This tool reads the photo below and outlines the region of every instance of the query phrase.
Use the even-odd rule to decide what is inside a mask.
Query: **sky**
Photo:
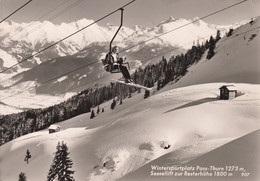
[[[139,25],[147,27],[153,27],[170,18],[168,17],[191,19],[195,17],[202,17],[241,1],[243,0],[137,0],[125,8],[124,15],[124,26],[131,27],[135,25]],[[41,21],[48,20],[54,23],[59,24],[63,22],[72,22],[83,18],[96,20],[121,7],[132,0],[33,0],[28,5],[9,18],[9,20],[17,22],[27,22],[40,20]],[[208,23],[222,25],[231,24],[255,17],[260,15],[260,0],[247,0],[247,1],[223,12],[220,13],[203,20]],[[20,7],[30,0],[0,0],[0,20],[1,20]],[[120,12],[116,13],[98,23],[102,25],[109,24],[120,24]]]

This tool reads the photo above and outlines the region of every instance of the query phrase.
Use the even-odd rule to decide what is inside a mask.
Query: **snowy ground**
[[[95,119],[90,119],[90,113],[81,115],[59,124],[63,131],[49,135],[47,130],[42,131],[23,136],[8,143],[0,147],[0,178],[3,180],[13,181],[17,180],[19,173],[24,172],[27,176],[28,180],[45,180],[51,163],[53,158],[58,141],[64,141],[68,144],[71,158],[74,163],[73,168],[75,171],[74,178],[79,181],[84,180],[113,180],[121,178],[129,172],[136,171],[141,167],[155,160],[158,165],[168,165],[181,164],[204,155],[210,151],[237,138],[256,130],[260,128],[260,112],[259,114],[260,98],[259,93],[260,89],[260,85],[244,84],[234,84],[242,94],[235,99],[226,101],[218,99],[219,93],[219,87],[226,83],[214,83],[210,84],[204,84],[175,89],[163,92],[144,100],[142,94],[138,95],[126,100],[122,105],[117,105],[115,110],[109,110],[110,102],[104,104],[100,107],[105,107],[105,112],[100,114]],[[28,164],[23,160],[27,149],[30,150],[32,157]],[[212,165],[218,160],[226,160],[230,158],[224,154],[212,161]],[[149,173],[141,178],[149,177]],[[247,150],[250,152],[254,150]]]
[[[125,181],[134,180],[161,180],[165,181],[169,180],[186,181],[202,181],[215,180],[219,181],[228,180],[232,180],[237,181],[242,180],[251,181],[255,181],[259,180],[260,176],[259,172],[260,166],[260,157],[257,156],[260,150],[260,147],[258,143],[260,136],[260,129],[251,133],[234,140],[209,152],[198,157],[193,160],[179,165],[175,165],[176,161],[176,157],[181,151],[175,151],[165,155],[147,164],[143,167],[127,175],[120,179]],[[196,174],[205,174],[201,176],[190,176],[195,173]],[[183,155],[187,155],[188,151],[183,151]],[[189,150],[188,146],[186,149]]]

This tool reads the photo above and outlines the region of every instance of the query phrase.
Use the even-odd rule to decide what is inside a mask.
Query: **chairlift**
[[[124,9],[122,8],[120,8],[121,12],[121,21],[120,25],[115,34],[110,42],[109,51],[109,53],[108,53],[105,59],[102,59],[102,62],[104,66],[104,68],[107,72],[114,73],[121,73],[120,67],[120,63],[116,62],[112,63],[112,64],[107,62],[109,62],[108,59],[110,57],[107,57],[108,56],[110,56],[108,55],[112,53],[112,44],[114,40],[117,35],[123,24],[123,13]],[[128,68],[129,70],[130,68],[129,63],[127,62],[123,62],[123,59],[121,64],[127,64]]]

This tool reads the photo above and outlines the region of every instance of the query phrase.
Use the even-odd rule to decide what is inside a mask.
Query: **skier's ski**
[[[154,88],[149,88],[138,84],[132,83],[127,83],[123,81],[119,80],[116,80],[112,79],[112,81],[127,85],[139,88],[144,89],[148,91],[152,91],[153,89]]]

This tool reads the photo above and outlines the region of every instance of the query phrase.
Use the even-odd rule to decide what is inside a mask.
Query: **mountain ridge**
[[[95,21],[84,18],[74,22],[68,23],[54,24],[49,21],[36,21],[28,23],[18,23],[11,21],[3,22],[0,26],[0,39],[2,42],[0,50],[5,51],[5,55],[0,53],[0,70],[8,66],[7,60],[7,56],[11,56],[16,63],[27,57],[26,55],[33,52],[37,52],[62,39],[94,22]],[[115,40],[115,43],[120,43],[121,46],[125,48],[130,45],[139,43],[148,40],[177,27],[178,26],[182,26],[190,22],[192,27],[186,26],[182,28],[188,31],[182,31],[184,34],[192,32],[196,32],[189,36],[189,41],[195,41],[202,37],[205,33],[210,34],[217,31],[218,28],[227,30],[234,25],[222,27],[224,26],[213,25],[201,27],[199,26],[194,26],[193,20],[178,19],[174,22],[172,17],[170,19],[163,22],[152,28],[137,26],[130,28],[123,26]],[[92,43],[97,42],[103,43],[111,40],[118,27],[119,26],[107,24],[105,27],[97,24],[93,24],[93,25],[54,46],[49,48],[47,51],[35,56],[35,60],[38,58],[38,61],[28,60],[33,64],[36,65],[50,59],[62,56],[72,55],[78,52]],[[165,43],[174,46],[178,45],[179,46],[187,43],[180,39],[178,33],[176,32],[177,36],[165,35],[157,39],[160,41],[152,40],[147,43],[153,43],[160,44]],[[195,29],[205,28],[203,32]],[[207,24],[201,20],[198,20],[201,24]],[[13,55],[13,51],[18,54]]]

